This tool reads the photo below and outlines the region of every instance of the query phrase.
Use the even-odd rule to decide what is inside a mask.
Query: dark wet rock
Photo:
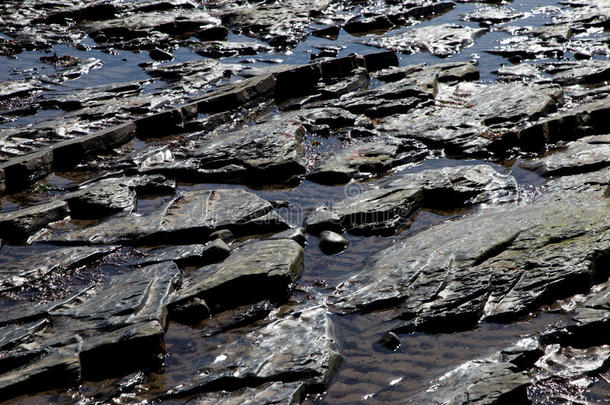
[[[393,332],[386,332],[376,343],[376,344],[385,348],[389,350],[395,351],[401,344],[400,340],[397,335]]]
[[[308,389],[316,390],[325,387],[333,375],[341,360],[336,344],[333,328],[326,309],[322,307],[310,307],[287,315],[265,326],[256,329],[244,335],[240,335],[225,344],[219,345],[213,352],[209,363],[205,365],[206,373],[197,373],[170,389],[161,399],[189,397],[199,394],[216,391],[228,381],[233,390],[250,386],[251,381],[257,381],[257,385],[274,382],[291,381],[304,383]],[[211,360],[216,356],[216,361]]]
[[[235,240],[235,236],[230,230],[226,229],[220,229],[218,230],[213,232],[209,235],[210,239],[216,239],[216,238],[220,239],[226,243],[228,244],[234,241]]]
[[[218,392],[200,395],[194,400],[186,402],[189,404],[201,404],[236,405],[246,404],[252,405],[293,404],[298,404],[302,402],[307,393],[308,387],[306,383],[300,382],[274,382],[272,383],[267,383],[255,388],[246,388],[231,392]]]
[[[329,107],[325,108],[322,108],[310,110],[305,110],[301,116],[301,120],[304,126],[309,129],[310,128],[314,129],[318,126],[324,125],[334,129],[341,128],[354,125],[357,118],[357,116],[344,109]]]
[[[203,245],[185,245],[173,247],[154,249],[146,252],[147,256],[129,263],[139,267],[167,261],[172,261],[181,267],[190,266],[200,266],[219,262],[229,256],[231,249],[222,239],[217,238]]]
[[[209,235],[216,230],[227,229],[238,235],[248,235],[283,230],[290,226],[274,211],[271,203],[249,192],[238,189],[218,189],[198,191],[184,192],[175,198],[162,210],[146,215],[131,214],[115,216],[99,224],[84,229],[71,231],[46,229],[36,236],[35,240],[59,244],[92,244],[199,243],[206,240]]]
[[[282,48],[291,48],[304,39],[307,34],[311,16],[320,13],[328,7],[330,0],[311,0],[301,1],[291,0],[283,3],[262,3],[246,8],[237,8],[223,15],[222,19],[224,24],[230,28],[238,30],[245,35],[255,37],[275,47]]]
[[[377,52],[371,53],[364,55],[365,64],[368,71],[371,72],[399,65],[398,57],[395,52],[389,51],[385,51],[383,52]]]
[[[304,247],[307,243],[307,236],[304,229],[300,227],[295,227],[297,228],[292,228],[275,234],[265,239],[267,240],[288,239],[292,240],[296,242],[300,245]]]
[[[17,240],[24,239],[41,229],[51,222],[57,221],[65,218],[68,214],[68,206],[65,201],[57,200],[51,202],[6,213],[0,213],[0,238],[8,240]]]
[[[522,18],[526,15],[507,7],[487,7],[478,9],[464,16],[462,20],[478,22],[482,26],[490,26],[495,24],[502,23],[521,18]]]
[[[28,288],[33,286],[40,280],[44,280],[50,277],[57,278],[61,278],[66,272],[91,263],[116,250],[116,247],[100,247],[102,248],[84,247],[66,248],[54,250],[16,261],[7,263],[3,263],[0,273],[0,292],[4,292],[10,290],[18,288]]]
[[[104,179],[87,187],[69,194],[65,198],[70,208],[70,215],[74,218],[86,219],[87,218],[98,218],[120,212],[131,212],[135,209],[136,203],[136,193],[124,180],[118,179]]]
[[[275,302],[281,302],[287,297],[300,277],[303,269],[303,248],[292,240],[282,240],[268,240],[251,243],[234,250],[222,263],[202,267],[186,274],[180,289],[173,294],[171,301],[171,308],[181,312],[181,307],[196,298],[203,299],[214,313],[218,312],[229,307],[255,302],[261,299],[271,299]]]
[[[486,30],[457,25],[444,24],[444,25],[422,27],[409,30],[397,35],[388,36],[370,40],[367,44],[404,53],[411,53],[428,52],[439,57],[447,57],[465,48],[473,45],[476,37]]]
[[[226,42],[215,41],[211,42],[207,42],[202,46],[195,49],[196,53],[202,56],[212,58],[219,58],[243,55],[255,55],[262,53],[270,52],[272,48],[266,45],[252,42]]]
[[[137,196],[146,195],[175,194],[176,189],[176,182],[161,175],[148,175],[146,176],[141,176],[125,179],[125,184],[136,192]]]
[[[159,61],[169,61],[173,60],[174,56],[173,57],[172,53],[166,51],[158,48],[154,48],[149,51],[149,55],[151,59]]]
[[[321,29],[312,31],[311,34],[314,36],[322,38],[330,39],[332,40],[337,39],[338,36],[340,31],[340,28],[335,26],[325,28]]]
[[[347,239],[341,235],[337,233],[330,231],[323,231],[318,235],[319,241],[320,249],[327,254],[331,254],[338,253],[346,249],[349,243]]]
[[[356,275],[339,289],[338,306],[347,311],[367,311],[375,308],[396,307],[407,321],[395,330],[403,332],[418,330],[454,330],[474,326],[481,320],[506,321],[513,320],[544,303],[586,290],[604,271],[596,264],[610,248],[608,237],[607,204],[600,192],[560,192],[549,194],[525,206],[492,210],[480,215],[438,225],[408,238],[376,255],[362,273]]]
[[[4,179],[6,187],[9,191],[18,190],[46,176],[51,170],[53,159],[53,155],[52,151],[47,149],[43,151],[11,159],[3,163],[0,163],[0,171],[4,171]]]
[[[254,103],[271,99],[276,91],[276,78],[272,75],[262,75],[239,82],[232,83],[217,88],[211,92],[193,102],[197,107],[199,113],[209,112],[221,112],[230,110],[235,108],[252,106]]]
[[[369,189],[352,187],[348,190],[346,199],[338,202],[332,206],[319,208],[305,220],[307,232],[316,233],[324,229],[332,229],[337,230],[346,229],[351,232],[362,233],[392,233],[407,222],[415,212],[424,207],[430,208],[453,209],[471,205],[509,203],[517,200],[517,184],[512,176],[500,174],[490,166],[484,165],[461,166],[427,170],[414,174],[403,175],[379,188]]]
[[[19,359],[19,367],[9,371],[3,371],[0,376],[2,397],[6,398],[29,392],[75,384],[83,379],[94,379],[120,375],[156,361],[156,356],[163,353],[163,336],[166,323],[166,303],[179,269],[173,264],[164,263],[115,276],[109,281],[99,286],[91,286],[67,300],[39,309],[38,317],[51,321],[50,326],[43,329],[33,329],[31,334],[13,333],[13,339],[2,346],[2,357]],[[0,329],[1,333],[23,327],[14,322],[9,322]]]
[[[387,141],[378,141],[358,144],[338,152],[324,161],[307,175],[307,179],[324,184],[337,184],[346,183],[355,178],[361,178],[386,172],[392,168],[407,163],[422,160],[428,153],[416,142],[392,142],[391,139]]]
[[[551,74],[554,81],[562,85],[585,84],[598,83],[606,81],[610,79],[610,62],[601,60],[589,60],[591,61],[570,62],[566,62],[547,64],[542,65],[545,71]]]
[[[387,30],[395,26],[386,15],[365,16],[361,16],[363,15],[354,17],[346,22],[343,27],[345,31],[351,34],[360,34],[372,31],[382,31]]]
[[[527,388],[531,382],[530,377],[519,362],[519,358],[525,353],[532,353],[537,356],[540,349],[535,339],[525,338],[514,347],[485,357],[469,361],[450,371],[434,381],[428,389],[410,398],[406,403],[459,404],[493,404],[505,402],[516,403],[528,403]]]
[[[610,129],[608,124],[607,115],[610,110],[610,96],[601,100],[586,104],[580,106],[540,120],[520,130],[519,138],[519,142],[522,149],[530,151],[538,151],[544,148],[545,144],[553,144],[559,141],[571,141],[588,135],[609,133]]]
[[[430,66],[420,65],[411,65],[389,69],[379,73],[375,77],[380,80],[386,82],[391,82],[400,80],[404,78],[412,77],[416,79],[425,72],[438,73],[437,82],[456,82],[477,80],[479,77],[479,71],[475,64],[471,62],[451,62],[449,63],[435,64]]]
[[[485,85],[463,82],[457,86],[443,88],[437,96],[436,105],[428,108],[415,110],[409,114],[393,116],[383,120],[380,129],[396,136],[417,139],[431,147],[441,148],[451,155],[467,155],[484,156],[492,152],[503,151],[515,145],[517,137],[513,130],[515,123],[526,122],[554,111],[563,94],[558,86],[545,84],[531,85],[516,83]]]
[[[538,80],[543,78],[542,74],[535,66],[531,64],[522,63],[517,65],[511,66],[503,66],[491,73],[497,74],[501,80],[507,81],[520,80],[518,81],[527,80]]]
[[[296,120],[286,121],[278,119],[207,139],[199,144],[189,160],[168,166],[168,173],[190,179],[222,181],[237,181],[259,183],[266,183],[287,179],[305,172],[303,160],[304,152],[302,141],[304,134],[304,127]]]
[[[4,100],[6,99],[25,96],[30,94],[36,91],[43,90],[40,82],[36,80],[15,80],[13,81],[5,81],[0,83],[0,100]]]
[[[417,108],[432,104],[437,92],[438,84],[436,72],[421,72],[421,74],[413,76],[372,89],[358,92],[348,99],[342,100],[337,105],[348,110],[353,113],[364,114],[372,118],[377,118],[395,114],[406,113]]]
[[[610,165],[610,135],[603,135],[599,136],[589,136],[573,142],[568,143],[565,147],[553,151],[547,156],[540,158],[523,162],[521,166],[537,173],[543,176],[555,176],[575,174],[590,171],[594,171]]]

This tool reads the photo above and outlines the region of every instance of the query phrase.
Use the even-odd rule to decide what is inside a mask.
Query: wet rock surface
[[[0,253],[0,400],[21,403],[452,403],[604,403],[610,394],[608,374],[609,180],[609,9],[603,1],[492,2],[417,0],[408,2],[331,0],[285,1],[25,1],[9,0],[0,4]]]

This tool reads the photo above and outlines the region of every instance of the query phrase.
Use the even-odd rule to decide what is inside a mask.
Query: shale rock
[[[517,184],[512,176],[500,174],[490,166],[484,165],[450,167],[439,169],[425,170],[415,174],[406,174],[375,189],[359,189],[356,194],[336,203],[330,207],[319,207],[305,221],[307,232],[317,233],[325,229],[341,230],[346,229],[351,232],[391,234],[408,221],[412,215],[422,208],[433,208],[450,209],[482,204],[494,204],[514,202],[517,198]]]
[[[345,249],[349,243],[348,240],[341,235],[337,233],[330,231],[323,231],[319,234],[320,248],[323,252],[329,254],[338,253]]]
[[[206,373],[193,372],[193,377],[188,378],[178,385],[170,389],[163,399],[189,397],[199,394],[218,390],[219,384],[229,379],[234,389],[247,387],[253,379],[262,383],[269,383],[286,381],[301,381],[309,388],[318,389],[325,386],[333,375],[341,360],[336,344],[332,325],[327,310],[322,307],[310,307],[292,313],[219,346],[210,355],[210,361],[205,365]]]
[[[301,275],[303,267],[303,248],[292,240],[283,239],[255,242],[234,250],[229,257],[220,263],[203,267],[187,273],[180,289],[175,292],[171,299],[171,307],[173,311],[181,312],[181,307],[188,305],[193,299],[203,299],[214,314],[226,308],[254,302],[272,297],[276,301],[282,301],[292,289]]]
[[[104,179],[81,190],[69,194],[66,198],[66,200],[70,208],[70,215],[74,218],[97,218],[120,212],[131,212],[135,209],[136,203],[136,193],[124,180],[118,179]]]
[[[525,206],[492,210],[480,215],[438,225],[415,235],[381,252],[370,261],[363,272],[355,276],[339,289],[338,307],[345,311],[365,311],[381,307],[396,307],[408,321],[396,329],[400,331],[425,330],[453,330],[475,325],[480,319],[504,321],[514,320],[543,303],[583,291],[605,272],[596,264],[610,248],[607,201],[600,192],[558,192],[549,194]]]
[[[34,233],[43,228],[51,222],[60,220],[68,215],[68,206],[65,201],[56,200],[51,202],[14,211],[0,214],[0,238],[11,240],[25,239]]]

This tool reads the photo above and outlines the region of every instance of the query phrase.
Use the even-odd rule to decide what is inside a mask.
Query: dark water
[[[345,359],[325,393],[310,397],[307,401],[317,403],[377,403],[400,402],[424,387],[433,379],[460,363],[497,350],[516,341],[521,336],[539,331],[564,315],[541,313],[512,324],[483,324],[471,331],[445,334],[414,333],[400,336],[401,345],[393,351],[373,345],[392,325],[392,310],[380,313],[354,316],[333,316],[334,327]],[[462,210],[453,212],[423,211],[414,216],[396,236],[391,237],[347,235],[350,243],[349,248],[340,254],[329,256],[321,252],[316,238],[311,235],[305,251],[305,271],[293,300],[323,303],[339,283],[365,268],[369,256],[409,235],[444,221],[467,215],[477,215],[474,211]],[[120,403],[135,403],[149,399],[181,380],[189,370],[197,369],[214,359],[215,347],[237,334],[247,332],[253,325],[211,337],[204,337],[202,330],[210,326],[191,327],[171,322],[166,337],[167,355],[162,372],[143,372],[124,377],[120,382],[133,381],[132,388],[120,397]],[[60,55],[99,59],[104,64],[78,79],[57,85],[48,84],[49,91],[67,95],[78,89],[123,81],[150,80],[144,91],[152,92],[164,89],[164,82],[151,80],[138,64],[150,61],[148,54],[118,51],[112,54],[94,50],[81,51],[64,45],[54,47],[52,51]],[[251,190],[266,199],[288,201],[290,206],[277,210],[291,223],[300,224],[305,216],[318,206],[340,200],[350,193],[349,186],[323,186],[305,180],[297,186],[277,189]],[[379,50],[361,43],[367,36],[356,37],[342,31],[336,41],[310,36],[289,53],[275,53],[222,59],[226,63],[252,62],[251,66],[262,67],[278,61],[289,64],[307,63],[314,48],[340,45],[339,57],[355,52],[363,54]],[[495,82],[496,76],[492,72],[508,62],[505,58],[485,53],[510,35],[502,32],[488,32],[479,37],[474,45],[448,59],[442,59],[426,54],[400,55],[400,64],[433,63],[477,59],[482,82]],[[10,211],[42,201],[98,174],[75,172],[55,173],[33,189],[0,198],[0,211]],[[100,398],[114,390],[119,378],[100,382],[86,382],[78,389],[66,391],[52,391],[16,399],[15,403],[31,404],[58,403],[71,403],[93,397]],[[41,52],[23,52],[14,59],[0,58],[0,80],[17,80],[42,75],[53,76],[55,67],[40,62]],[[544,183],[542,178],[518,167],[515,161],[495,165],[498,171],[514,174],[521,187],[523,198],[533,198]],[[460,16],[479,8],[481,4],[457,4],[455,9],[418,26],[454,23],[478,27],[476,23],[461,21]],[[6,245],[0,248],[0,263],[33,255],[53,247]],[[388,176],[395,176],[403,173],[467,163],[477,164],[481,161],[461,161],[439,158],[418,165],[398,168]],[[36,113],[0,125],[0,129],[19,127],[61,115],[60,110],[41,110]],[[87,270],[71,279],[75,286],[111,277],[116,270],[111,263],[97,269],[98,274],[87,274]],[[529,12],[541,6],[560,6],[559,1],[547,0],[514,1],[508,5],[518,11]],[[506,24],[514,26],[541,26],[549,20],[549,14],[540,12]],[[165,203],[165,197],[139,200],[137,211],[143,213],[151,212]],[[173,63],[195,60],[202,58],[187,48],[179,48],[174,53]],[[181,184],[181,190],[240,187],[244,186],[208,184]],[[341,148],[343,143],[332,137],[320,140],[327,151]],[[363,189],[388,180],[384,177],[357,185]],[[229,40],[257,42],[241,35],[231,34]],[[147,146],[145,142],[137,140],[125,147],[137,149]],[[94,42],[89,39],[84,44],[94,47]],[[72,226],[77,227],[86,225],[75,221]],[[124,250],[125,256],[136,253]]]

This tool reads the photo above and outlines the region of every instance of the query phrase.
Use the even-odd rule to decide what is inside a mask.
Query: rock
[[[170,61],[174,59],[173,55],[169,52],[162,50],[158,48],[154,48],[148,52],[151,59],[159,61]]]
[[[532,352],[536,353],[539,349],[535,340],[527,337],[513,348],[495,353],[489,356],[469,361],[450,371],[434,381],[428,389],[410,398],[408,403],[461,404],[494,404],[507,401],[513,403],[525,403],[529,401],[526,390],[531,381],[521,364],[514,364],[523,352]]]
[[[42,253],[15,261],[2,264],[2,269],[0,269],[0,293],[19,288],[23,288],[27,289],[35,286],[40,282],[49,282],[50,279],[60,279],[65,277],[65,273],[75,269],[89,264],[115,251],[118,248],[111,246],[106,247],[81,247],[57,249]]]
[[[304,173],[305,167],[303,162],[304,152],[302,141],[304,134],[303,126],[297,121],[287,121],[274,120],[205,140],[201,144],[192,154],[192,158],[185,162],[179,162],[174,165],[169,165],[167,172],[178,176],[206,181],[239,181],[251,183],[271,183],[288,179]]]
[[[503,66],[491,73],[498,75],[502,80],[506,81],[530,79],[538,80],[543,78],[543,77],[539,70],[535,66],[531,64],[522,63],[514,66]]]
[[[74,218],[98,218],[120,212],[131,212],[135,209],[136,203],[136,194],[134,190],[128,186],[124,180],[118,179],[104,179],[81,190],[68,194],[65,198],[70,208],[70,215]]]
[[[289,239],[296,242],[304,248],[307,243],[307,236],[304,229],[299,227],[295,227],[297,228],[292,228],[275,234],[265,239],[268,240]]]
[[[386,332],[376,343],[376,344],[385,348],[392,351],[395,351],[401,344],[400,340],[396,334],[392,332]]]
[[[548,194],[525,206],[495,210],[491,209],[479,216],[469,217],[435,226],[402,241],[373,257],[363,272],[356,275],[341,287],[337,305],[345,311],[368,311],[374,308],[397,307],[396,311],[409,320],[394,330],[402,332],[417,330],[454,330],[476,325],[481,319],[492,321],[509,321],[520,317],[544,303],[583,291],[598,277],[601,270],[596,264],[610,245],[608,238],[607,204],[600,192],[563,192]]]
[[[365,64],[368,71],[372,72],[388,68],[392,66],[399,66],[399,61],[398,57],[395,52],[389,51],[383,51],[381,52],[377,52],[371,53],[364,55]]]
[[[218,392],[199,395],[192,401],[186,403],[229,405],[237,405],[246,404],[250,405],[261,404],[269,405],[274,404],[301,404],[309,386],[302,382],[274,382],[264,384],[256,388],[245,388],[231,392]]]
[[[438,83],[436,73],[427,71],[415,76],[411,76],[402,80],[384,85],[370,90],[365,90],[358,92],[345,101],[341,100],[335,105],[357,114],[364,114],[372,118],[384,117],[393,114],[406,113],[412,110],[431,104],[436,96]]]
[[[211,361],[205,365],[206,373],[194,372],[186,379],[169,390],[160,399],[186,398],[213,391],[218,391],[221,382],[230,378],[232,389],[247,388],[252,377],[263,383],[269,383],[287,381],[304,383],[308,389],[315,390],[326,386],[341,361],[341,356],[338,351],[332,325],[326,310],[321,307],[309,307],[292,313],[244,335],[239,335],[227,342],[216,347],[211,358],[217,358],[216,362]],[[266,398],[264,389],[261,399]]]
[[[276,89],[276,77],[273,75],[263,75],[237,82],[230,83],[224,86],[220,86],[200,98],[185,106],[195,105],[199,113],[214,113],[227,111],[238,108],[251,106],[261,101],[265,101],[272,98]]]
[[[346,249],[348,244],[349,244],[348,240],[341,235],[337,233],[330,231],[323,231],[318,235],[319,239],[320,249],[327,254],[331,254],[338,253]]]
[[[209,235],[210,239],[220,239],[226,243],[230,243],[234,241],[235,237],[231,231],[227,229],[221,229],[213,232]]]
[[[507,7],[497,8],[499,7],[487,7],[483,8],[480,8],[462,17],[463,21],[474,21],[485,27],[500,23],[502,23],[525,17],[525,14],[516,11]]]
[[[345,229],[353,233],[371,233],[392,234],[409,220],[420,208],[451,209],[482,204],[497,204],[515,202],[518,196],[516,180],[511,176],[500,174],[490,166],[484,165],[461,166],[427,170],[412,174],[406,174],[376,189],[352,189],[345,200],[340,201],[329,207],[318,207],[305,221],[307,232],[316,233],[325,229],[338,230]]]
[[[610,62],[601,60],[589,60],[591,61],[568,62],[545,64],[540,65],[549,73],[552,74],[552,80],[562,85],[587,84],[600,83],[610,79]]]
[[[218,189],[182,193],[171,201],[163,210],[142,216],[136,214],[115,216],[104,222],[81,230],[68,231],[56,230],[44,230],[32,240],[58,244],[130,244],[134,245],[175,243],[199,243],[206,240],[209,235],[216,230],[227,229],[238,235],[262,233],[287,229],[288,225],[274,210],[269,202],[251,193],[237,189]]]
[[[333,40],[337,39],[340,32],[340,27],[332,26],[329,27],[312,31],[311,34],[312,35],[317,37],[329,39]]]
[[[477,29],[459,25],[443,24],[444,25],[429,26],[411,29],[400,34],[369,40],[367,44],[404,53],[411,53],[428,52],[435,56],[442,57],[447,57],[465,48],[473,45],[475,38],[483,33],[485,29]]]
[[[217,238],[203,245],[185,245],[167,248],[153,249],[147,252],[147,257],[134,261],[131,264],[139,267],[167,261],[172,261],[181,267],[190,266],[200,266],[219,262],[229,256],[231,249],[222,239]]]
[[[111,280],[98,286],[89,286],[69,299],[38,308],[38,316],[54,327],[33,329],[30,334],[14,333],[12,342],[5,342],[0,349],[1,357],[19,359],[20,367],[13,370],[0,372],[0,391],[3,399],[38,390],[50,389],[76,384],[83,379],[99,379],[120,375],[142,367],[151,365],[164,350],[163,338],[167,312],[165,308],[169,294],[173,288],[174,281],[179,272],[173,263],[164,263],[113,276]],[[7,330],[17,331],[20,327],[19,316],[0,326],[0,337]],[[19,311],[20,306],[15,306],[12,311]],[[30,385],[39,381],[41,385]]]
[[[30,80],[15,80],[11,81],[4,81],[0,83],[0,100],[4,100],[12,98],[27,96],[31,93],[42,89],[41,83],[36,81]]]
[[[479,71],[473,62],[451,62],[449,63],[435,64],[430,66],[420,65],[410,65],[402,67],[398,67],[385,70],[374,76],[378,79],[384,82],[393,82],[405,78],[412,77],[417,80],[418,76],[424,75],[428,72],[432,75],[436,73],[438,82],[456,82],[478,80],[479,76]]]
[[[427,153],[416,142],[392,143],[380,141],[356,144],[356,145],[338,152],[324,161],[307,175],[307,179],[324,184],[337,184],[346,183],[352,180],[386,172],[395,166],[423,159]]]
[[[65,218],[68,214],[68,206],[64,201],[56,200],[51,202],[14,211],[0,214],[0,238],[11,240],[16,240],[25,239],[50,223]]]
[[[151,195],[174,194],[176,190],[176,182],[161,175],[150,175],[148,176],[140,176],[126,179],[125,181],[128,186],[135,191],[138,196],[147,195]]]
[[[576,174],[585,172],[598,170],[610,165],[610,135],[602,135],[600,136],[589,136],[573,142],[568,143],[565,147],[552,152],[547,156],[540,158],[522,162],[521,167],[534,171],[542,176],[558,176]]]
[[[356,34],[363,34],[372,31],[385,31],[395,26],[386,15],[376,15],[370,17],[360,16],[356,16],[347,21],[343,28],[347,32],[353,35]]]
[[[195,298],[203,299],[214,314],[224,309],[258,301],[262,299],[270,299],[277,303],[283,301],[290,292],[301,275],[303,267],[303,249],[293,240],[283,240],[269,240],[251,243],[234,250],[229,257],[220,263],[203,267],[187,273],[180,289],[173,294],[170,309],[181,312],[181,307],[188,304]]]
[[[546,144],[553,144],[559,141],[572,141],[587,135],[602,134],[610,132],[610,128],[605,117],[610,110],[610,96],[601,100],[579,106],[579,107],[545,118],[526,126],[520,130],[519,137],[519,142],[522,149],[529,151],[538,151],[543,149]]]
[[[196,48],[195,52],[203,57],[216,58],[230,57],[244,55],[258,55],[256,54],[271,52],[272,48],[266,45],[253,42],[229,42],[211,41],[213,42],[208,42],[203,46]]]

